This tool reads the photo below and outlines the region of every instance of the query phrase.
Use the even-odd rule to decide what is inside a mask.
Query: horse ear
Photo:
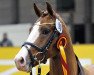
[[[53,16],[53,10],[51,6],[48,2],[46,2],[47,8],[48,13],[52,16]]]
[[[37,16],[40,17],[42,14],[41,10],[39,9],[38,8],[34,2],[34,9]]]

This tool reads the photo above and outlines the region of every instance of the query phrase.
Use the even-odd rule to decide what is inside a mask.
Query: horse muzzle
[[[21,58],[16,58],[14,59],[17,69],[21,71],[29,72],[31,67],[33,66],[29,66],[30,63],[25,61],[24,58],[20,57]]]
[[[22,47],[21,49],[17,54],[14,59],[14,61],[18,70],[26,72],[30,72],[28,71],[32,70],[32,65],[30,65],[30,59],[28,53],[28,52],[25,47]]]

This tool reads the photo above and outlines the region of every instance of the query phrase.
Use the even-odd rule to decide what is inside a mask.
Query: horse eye
[[[46,29],[42,31],[42,34],[46,35],[51,31],[48,29]]]

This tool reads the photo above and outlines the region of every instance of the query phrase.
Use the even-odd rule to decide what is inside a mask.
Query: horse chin
[[[28,66],[27,65],[25,71],[28,72],[30,72],[30,67]]]
[[[29,64],[31,63],[27,64],[26,64],[25,68],[25,72],[29,72],[32,71],[32,67],[33,69],[32,65]]]
[[[28,72],[32,71],[32,66],[28,66],[30,65],[26,66],[23,70],[22,68],[22,71],[29,73]]]

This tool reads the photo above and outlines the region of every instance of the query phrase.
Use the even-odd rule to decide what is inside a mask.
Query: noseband
[[[38,61],[37,60],[36,56],[33,56],[31,52],[30,51],[30,50],[27,45],[29,45],[29,46],[34,48],[38,51],[37,55],[39,53],[44,54],[43,58],[41,60],[42,62],[45,58],[45,54],[49,48],[52,42],[56,36],[57,36],[58,32],[55,26],[54,29],[54,30],[52,34],[47,42],[43,47],[39,47],[36,45],[32,43],[28,42],[23,42],[25,43],[21,46],[23,47],[24,46],[27,50],[28,51],[31,62],[30,66],[31,64],[33,68],[34,66],[34,61]]]

